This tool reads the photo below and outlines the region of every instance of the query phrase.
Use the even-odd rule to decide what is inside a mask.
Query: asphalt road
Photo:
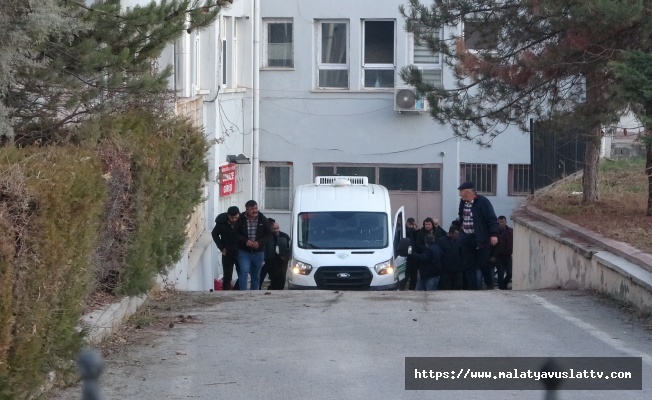
[[[115,359],[109,358],[102,382],[103,399],[324,399],[544,399],[544,391],[488,390],[441,391],[405,391],[405,357],[643,357],[643,389],[633,391],[560,391],[557,399],[652,399],[652,332],[616,308],[599,301],[589,293],[569,291],[400,292],[341,292],[325,291],[239,292],[213,292],[221,301],[214,306],[195,309],[191,313],[202,324],[179,324]],[[59,398],[79,398],[77,388]]]

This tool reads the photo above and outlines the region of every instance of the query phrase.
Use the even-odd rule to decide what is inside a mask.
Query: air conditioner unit
[[[415,88],[409,87],[404,87],[400,88],[395,88],[394,97],[394,110],[400,113],[422,113],[427,112],[429,108],[427,100],[418,96]]]

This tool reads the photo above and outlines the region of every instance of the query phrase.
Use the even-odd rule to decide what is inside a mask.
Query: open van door
[[[399,250],[405,243],[406,236],[405,215],[404,207],[402,206],[397,211],[394,218],[393,231],[393,235],[394,257],[393,264],[395,271],[395,281],[400,282],[406,279],[406,263],[407,261],[405,255],[400,254]]]

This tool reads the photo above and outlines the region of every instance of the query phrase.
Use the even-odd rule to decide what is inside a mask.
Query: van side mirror
[[[276,253],[281,257],[284,258],[288,258],[290,254],[290,249],[288,240],[285,238],[281,237],[277,239]]]
[[[412,250],[411,241],[409,238],[404,238],[399,241],[398,248],[398,255],[403,257],[407,257],[408,255],[412,254]]]

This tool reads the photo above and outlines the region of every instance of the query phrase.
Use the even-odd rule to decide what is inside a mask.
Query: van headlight
[[[381,263],[376,264],[374,267],[375,270],[378,275],[382,275],[391,274],[395,271],[392,265],[391,260],[388,260]]]
[[[309,264],[296,260],[293,259],[292,266],[291,270],[293,274],[304,275],[308,275],[310,274],[312,270],[312,266]]]

